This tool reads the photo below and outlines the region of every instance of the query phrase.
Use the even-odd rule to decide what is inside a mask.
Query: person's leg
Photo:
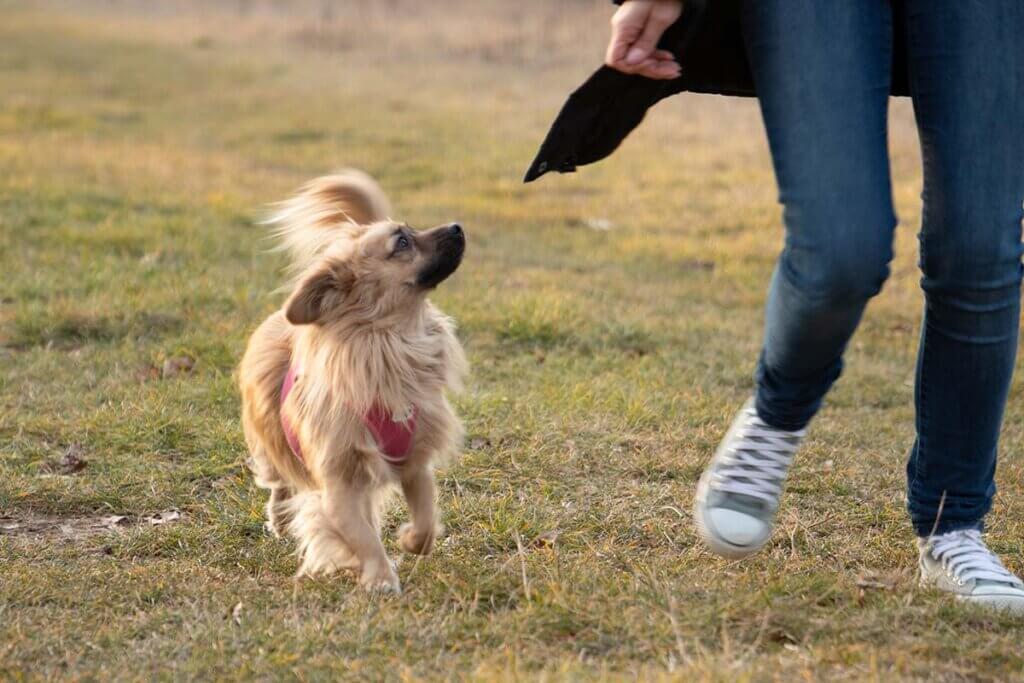
[[[768,424],[791,431],[805,427],[820,406],[824,396],[841,372],[843,351],[859,321],[867,301],[881,290],[892,254],[892,235],[896,222],[891,196],[887,147],[887,112],[891,75],[893,21],[889,1],[825,2],[818,0],[752,0],[744,3],[745,39],[765,123],[784,212],[786,240],[769,290],[763,349],[757,372],[756,411]]]
[[[1020,309],[1022,203],[1024,199],[1024,4],[1019,0],[968,2],[961,0],[909,0],[904,4],[912,96],[920,134],[924,168],[923,213],[920,260],[926,304],[916,379],[917,438],[908,462],[908,508],[918,536],[969,528],[979,528],[992,503],[998,437],[1016,355]]]
[[[888,273],[895,216],[892,206],[887,151],[887,114],[892,54],[892,10],[888,0],[837,2],[826,0],[746,0],[742,6],[745,39],[767,132],[784,212],[786,240],[768,295],[764,345],[757,374],[756,402],[740,412],[699,483],[695,503],[695,517],[702,536],[713,550],[728,557],[744,557],[762,547],[769,537],[788,468],[802,438],[802,430],[820,406],[823,397],[840,373],[842,353],[869,299],[879,291]]]

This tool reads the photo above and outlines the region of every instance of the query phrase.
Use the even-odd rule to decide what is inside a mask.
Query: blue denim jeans
[[[919,238],[925,309],[916,374],[916,440],[907,463],[909,512],[917,534],[980,527],[993,499],[998,436],[1016,356],[1020,310],[1022,204],[1024,200],[1024,0],[746,0],[743,11],[744,32],[783,206],[786,240],[769,289],[763,350],[756,374],[756,407],[762,419],[779,428],[796,429],[808,424],[841,371],[843,352],[870,299],[881,290],[889,271],[896,220],[892,203],[887,146],[887,114],[895,30],[903,31],[908,53],[910,87],[923,155],[923,217]]]

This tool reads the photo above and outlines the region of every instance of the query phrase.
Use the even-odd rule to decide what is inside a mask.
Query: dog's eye
[[[395,242],[394,251],[395,253],[403,251],[409,249],[411,246],[411,242],[407,236],[403,234],[404,235],[399,235]]]

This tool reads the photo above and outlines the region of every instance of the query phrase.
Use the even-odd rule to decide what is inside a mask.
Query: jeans
[[[923,215],[919,238],[925,308],[916,373],[916,439],[907,464],[909,513],[918,536],[980,526],[993,498],[998,437],[1016,355],[1020,310],[1022,204],[1024,200],[1024,0],[744,0],[743,33],[771,149],[786,229],[785,245],[772,278],[767,304],[764,343],[756,374],[756,406],[761,419],[776,428],[801,429],[811,420],[842,370],[843,354],[869,299],[879,292],[888,275],[896,220],[891,193],[887,147],[887,114],[895,30],[902,30],[908,53],[910,86],[923,157]]]

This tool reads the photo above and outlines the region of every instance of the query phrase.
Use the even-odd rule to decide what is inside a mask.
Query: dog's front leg
[[[432,471],[426,466],[419,466],[403,472],[401,481],[402,489],[410,510],[411,522],[403,525],[399,530],[399,543],[405,551],[417,554],[429,554],[436,538],[442,533],[442,528],[438,520],[435,483]]]
[[[387,556],[377,530],[367,515],[367,511],[372,509],[372,502],[368,499],[369,493],[349,484],[338,483],[329,487],[324,503],[327,516],[334,525],[342,539],[361,564],[359,582],[366,590],[400,593],[400,582]]]
[[[291,515],[287,508],[287,502],[293,495],[291,490],[285,486],[279,486],[271,489],[269,498],[266,508],[266,512],[268,520],[265,526],[274,536],[279,538],[283,536],[288,525],[291,520]]]

